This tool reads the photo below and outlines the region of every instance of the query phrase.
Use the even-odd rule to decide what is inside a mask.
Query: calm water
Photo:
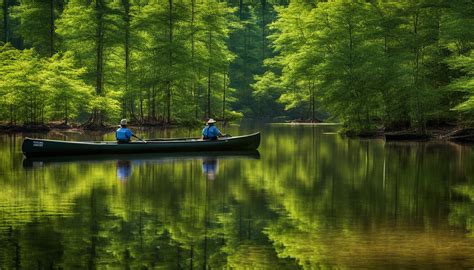
[[[95,157],[90,159],[25,160],[20,152],[22,136],[0,136],[0,269],[74,268],[173,269],[289,269],[346,268],[474,268],[474,147],[447,143],[387,143],[382,140],[345,139],[335,134],[336,126],[261,125],[252,127],[233,127],[226,130],[233,135],[262,130],[262,143],[258,153],[231,155],[144,155]],[[148,137],[196,136],[199,132],[185,130],[139,131],[140,136]],[[54,133],[47,137],[71,140],[89,140],[112,139],[113,135]]]

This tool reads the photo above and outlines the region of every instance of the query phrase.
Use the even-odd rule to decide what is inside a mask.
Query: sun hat
[[[214,119],[210,118],[207,122],[207,124],[212,124],[217,122],[214,120]]]
[[[122,119],[120,122],[121,127],[122,126],[127,125],[127,120],[126,119]]]

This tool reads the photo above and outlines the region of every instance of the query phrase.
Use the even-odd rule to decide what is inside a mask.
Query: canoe
[[[260,132],[254,134],[224,138],[216,140],[203,140],[194,138],[174,139],[163,139],[147,140],[147,143],[139,141],[135,141],[128,143],[118,143],[114,141],[96,142],[79,142],[41,139],[25,138],[22,145],[22,152],[26,157],[49,156],[93,155],[102,154],[120,154],[143,153],[162,153],[185,152],[231,151],[255,150],[259,147],[260,141]]]
[[[185,152],[163,153],[138,153],[123,155],[103,154],[105,155],[86,155],[64,156],[46,156],[28,157],[23,160],[23,168],[34,168],[59,165],[58,166],[66,165],[70,163],[79,164],[95,164],[103,162],[130,162],[142,164],[158,164],[162,163],[198,160],[207,160],[250,159],[260,160],[260,153],[256,150],[245,150],[241,151],[221,151],[199,152]]]

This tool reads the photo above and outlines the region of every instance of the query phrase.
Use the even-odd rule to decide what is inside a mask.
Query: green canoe
[[[162,139],[148,140],[147,142],[135,141],[129,143],[105,142],[79,142],[39,139],[25,138],[22,145],[22,152],[27,157],[47,156],[80,155],[113,154],[144,153],[161,153],[184,152],[230,151],[255,150],[259,147],[260,141],[260,132],[254,134],[224,138],[216,140],[202,140],[194,138],[174,139]]]

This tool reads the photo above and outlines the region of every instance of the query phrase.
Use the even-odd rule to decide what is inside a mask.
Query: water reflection
[[[23,167],[28,169],[31,168],[49,166],[47,165],[55,166],[53,165],[60,166],[70,164],[91,164],[109,161],[117,161],[117,171],[119,166],[125,166],[126,162],[135,163],[151,164],[154,163],[164,163],[177,161],[202,160],[233,159],[260,159],[260,152],[256,150],[251,150],[249,151],[214,151],[202,153],[203,152],[188,152],[166,153],[125,154],[123,155],[85,155],[67,156],[49,157],[51,156],[41,157],[23,158]]]
[[[117,172],[117,176],[119,180],[125,183],[129,178],[131,176],[132,170],[132,162],[128,160],[119,160],[116,162]]]
[[[218,172],[218,160],[215,158],[204,158],[202,162],[202,170],[204,175],[206,175],[207,179],[210,180],[215,180],[216,176]]]
[[[474,266],[474,147],[447,143],[386,143],[381,140],[356,140],[339,137],[332,127],[272,126],[264,129],[260,154],[226,156],[188,154],[181,156],[160,155],[71,158],[24,160],[24,170],[10,143],[0,144],[0,186],[0,268],[87,268],[174,269],[233,268],[237,269],[398,268],[468,268]],[[123,185],[117,173],[118,168],[126,170],[127,185]]]

